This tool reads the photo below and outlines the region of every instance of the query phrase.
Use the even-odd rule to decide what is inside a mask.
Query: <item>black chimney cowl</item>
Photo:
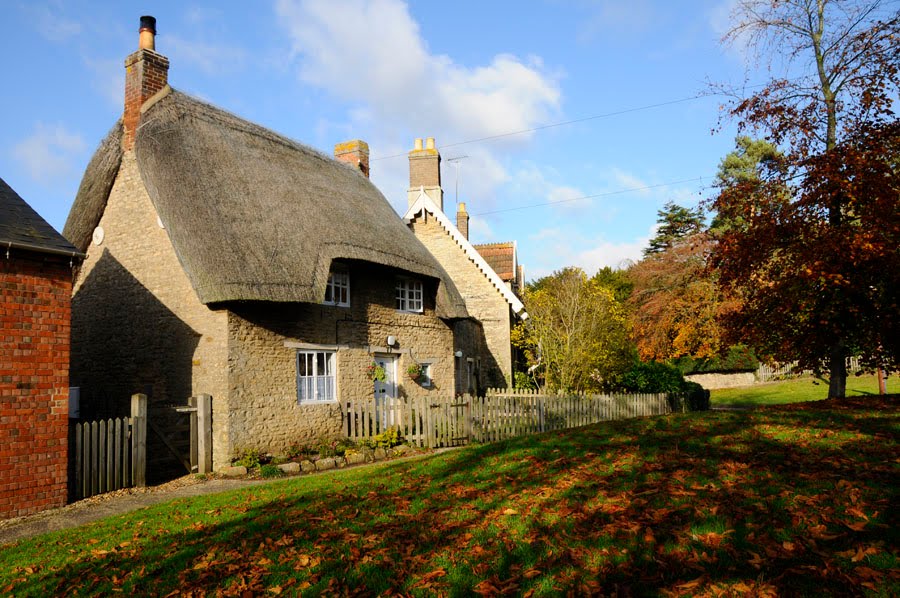
[[[152,16],[141,16],[140,21],[140,30],[148,30],[155,35],[156,33],[156,18]]]

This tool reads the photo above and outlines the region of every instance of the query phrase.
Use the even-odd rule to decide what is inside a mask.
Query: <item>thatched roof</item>
[[[321,302],[332,260],[362,260],[440,280],[436,313],[443,318],[468,317],[462,299],[442,267],[399,218],[385,198],[367,178],[350,166],[217,108],[173,90],[145,105],[135,142],[137,162],[145,186],[199,299],[206,304],[233,301]],[[86,245],[103,209],[96,213],[92,197],[103,185],[86,180],[103,174],[112,157],[103,155],[105,143],[90,165],[66,226],[71,238]],[[89,215],[75,214],[82,209]]]
[[[63,235],[73,243],[80,251],[85,252],[91,240],[93,231],[99,223],[118,172],[122,157],[122,122],[120,119],[108,133],[92,157],[87,167],[63,230]]]
[[[76,256],[80,256],[80,252],[48,223],[0,177],[0,247],[8,250],[14,248],[41,253]]]

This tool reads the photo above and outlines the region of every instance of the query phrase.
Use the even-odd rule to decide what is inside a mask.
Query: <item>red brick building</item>
[[[67,497],[68,388],[70,312],[73,267],[80,262],[82,255],[33,210],[17,193],[0,178],[0,333],[0,519],[19,516],[66,504]]]

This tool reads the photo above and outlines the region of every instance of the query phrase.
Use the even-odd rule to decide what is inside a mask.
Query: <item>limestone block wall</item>
[[[227,376],[227,316],[224,310],[211,309],[200,303],[182,267],[144,187],[133,151],[125,154],[99,227],[103,230],[102,242],[91,244],[74,286],[72,328],[71,385],[81,387],[82,419],[127,414],[132,393],[143,392],[149,395],[151,411],[155,405],[186,402],[189,396],[201,393],[212,394],[214,446],[229,446]]]
[[[756,381],[755,372],[735,372],[733,373],[701,373],[686,375],[685,379],[700,384],[703,388],[711,390],[716,389],[741,387],[753,385]]]
[[[297,377],[297,344],[319,345],[323,348],[336,348],[336,370],[337,396],[343,401],[374,400],[374,384],[365,368],[372,363],[374,354],[387,351],[387,336],[395,336],[397,343],[390,351],[399,356],[397,369],[400,397],[452,393],[454,388],[453,331],[449,325],[434,315],[434,298],[438,282],[425,280],[425,313],[402,313],[395,309],[395,282],[398,271],[362,262],[348,262],[347,266],[350,278],[350,307],[307,304],[236,304],[228,306],[228,383],[232,406],[229,426],[232,431],[231,453],[236,454],[247,447],[280,453],[294,444],[312,444],[323,438],[342,437],[341,411],[339,403],[298,404]],[[406,369],[412,362],[430,362],[434,384],[431,388],[422,387],[407,376]],[[217,468],[225,464],[219,452],[215,457]]]
[[[481,322],[484,339],[483,349],[476,357],[481,359],[484,386],[507,388],[512,377],[512,361],[510,339],[510,307],[506,300],[435,218],[427,216],[418,218],[410,224],[414,233],[443,266],[454,282],[465,301],[468,313]]]
[[[72,272],[68,259],[21,252],[12,248],[10,256],[0,261],[0,360],[0,499],[0,519],[24,515],[65,504],[67,495],[68,403],[68,379],[71,283]]]

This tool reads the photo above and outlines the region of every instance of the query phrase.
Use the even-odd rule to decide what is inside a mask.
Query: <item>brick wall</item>
[[[337,393],[341,400],[373,400],[374,384],[365,369],[372,363],[375,348],[385,348],[388,335],[396,337],[398,392],[400,396],[425,396],[435,393],[446,396],[454,392],[453,330],[434,314],[435,281],[425,285],[425,308],[422,314],[398,312],[395,308],[395,271],[371,264],[354,262],[349,264],[351,307],[304,304],[261,305],[247,304],[231,306],[229,313],[229,385],[232,398],[231,427],[234,453],[249,447],[279,453],[294,444],[312,444],[320,438],[335,438],[341,435],[340,406],[335,403],[298,405],[296,356],[298,348],[286,346],[286,342],[338,346],[336,371]],[[429,388],[421,386],[408,377],[405,370],[412,362],[430,362],[435,385]]]
[[[13,249],[10,258],[0,258],[0,431],[0,518],[19,516],[66,504],[67,495],[68,380],[71,282],[72,274],[68,259],[18,253]]]

